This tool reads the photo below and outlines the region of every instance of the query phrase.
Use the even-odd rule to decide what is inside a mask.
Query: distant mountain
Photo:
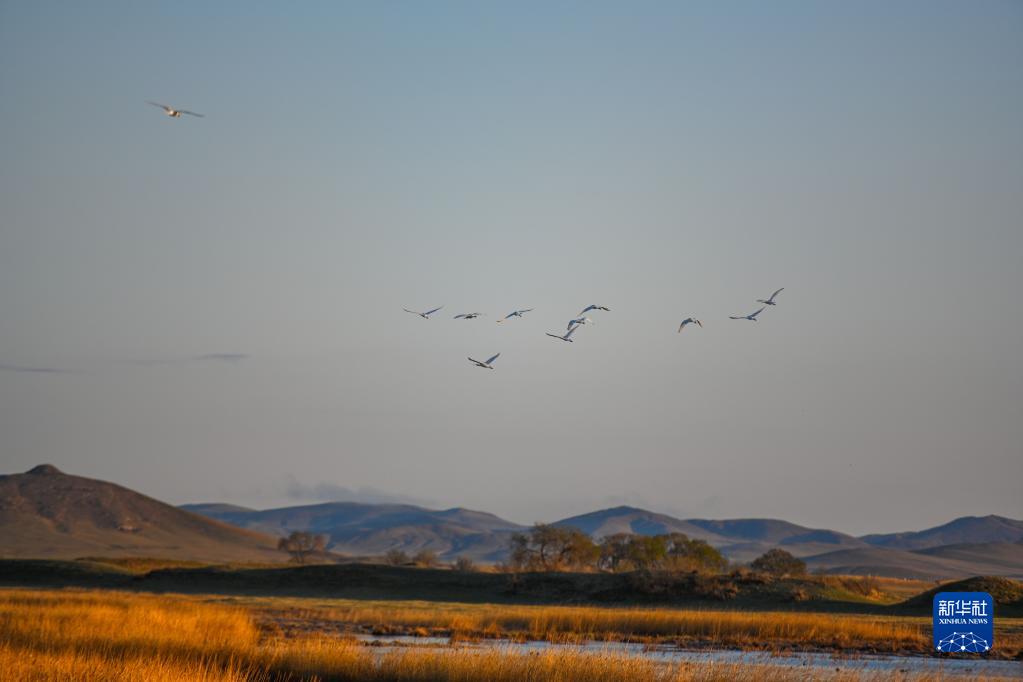
[[[726,538],[685,521],[667,515],[627,506],[620,506],[575,516],[557,521],[552,525],[576,528],[596,539],[619,533],[628,533],[642,535],[656,535],[677,532],[683,533],[692,538],[705,540],[714,544],[728,542]]]
[[[182,507],[243,528],[281,536],[296,530],[307,531],[328,536],[328,550],[351,555],[381,555],[391,549],[399,549],[410,554],[427,548],[445,560],[463,556],[482,561],[496,561],[505,558],[511,534],[523,527],[488,513],[458,508],[443,510],[431,510],[412,505],[332,502],[319,504],[256,511],[225,505],[206,504],[188,505]]]
[[[275,539],[263,534],[245,530],[176,508],[113,483],[65,474],[51,465],[40,465],[23,474],[0,475],[0,556],[8,558],[73,558],[90,555],[113,556],[144,556],[220,562],[237,561],[279,562],[283,559],[275,546]]]
[[[681,519],[633,507],[622,506],[572,517],[558,521],[554,525],[575,527],[597,539],[616,533],[629,533],[652,535],[680,532],[692,538],[705,540],[733,561],[748,562],[774,547],[780,546],[796,556],[808,556],[843,548],[867,547],[866,543],[854,537],[834,531],[811,529],[784,521],[771,519],[737,519],[731,520]]]
[[[888,534],[877,534],[862,536],[862,540],[871,545],[890,548],[914,550],[953,544],[1001,542],[1018,542],[1023,540],[1023,521],[992,515],[981,517],[961,517],[943,525],[917,532],[907,532]]]
[[[863,549],[841,550],[804,558],[810,570],[833,574],[870,575],[934,580],[974,575],[994,575],[1013,578],[1023,578],[1023,545],[1012,543],[980,543],[950,546],[912,551],[880,547],[870,547]]]

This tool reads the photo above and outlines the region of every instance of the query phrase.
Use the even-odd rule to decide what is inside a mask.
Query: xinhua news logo
[[[933,633],[934,647],[937,652],[956,654],[985,654],[993,648],[994,616],[994,601],[990,594],[983,592],[942,592],[935,596],[933,602]]]

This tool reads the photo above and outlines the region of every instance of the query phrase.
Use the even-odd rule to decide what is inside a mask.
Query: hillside
[[[112,483],[65,474],[51,465],[40,465],[23,474],[0,475],[0,557],[73,558],[88,555],[119,556],[151,556],[204,561],[246,561],[277,562],[283,560],[274,539],[261,533],[245,530],[179,509]]]
[[[911,551],[881,547],[872,547],[865,549],[841,550],[804,558],[810,570],[834,574],[859,575],[880,575],[894,577],[935,580],[982,574],[1018,578],[1023,578],[1023,545],[1000,543],[981,543]]]
[[[392,549],[400,549],[410,554],[425,549],[436,552],[443,560],[463,556],[482,561],[500,561],[506,554],[511,534],[523,527],[491,514],[459,508],[432,510],[412,505],[332,502],[320,504],[256,511],[225,505],[186,505],[185,508],[240,527],[280,536],[297,529],[328,536],[328,550],[353,555],[381,555]]]
[[[630,533],[651,535],[681,532],[692,538],[705,540],[732,561],[748,562],[772,548],[780,546],[796,556],[803,557],[841,549],[867,547],[866,543],[856,538],[836,531],[811,529],[784,521],[769,519],[737,519],[731,520],[681,519],[633,507],[622,506],[579,515],[558,521],[555,525],[575,527],[597,539],[616,533]]]
[[[939,546],[972,543],[989,543],[993,542],[1010,543],[1023,541],[1023,521],[992,515],[981,517],[962,517],[942,525],[916,532],[905,532],[889,534],[875,534],[863,536],[861,539],[870,545],[910,550],[925,549]]]

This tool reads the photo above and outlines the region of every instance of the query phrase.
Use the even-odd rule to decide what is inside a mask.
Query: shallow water
[[[993,660],[977,657],[935,657],[855,654],[851,656],[817,652],[789,652],[780,654],[762,651],[684,649],[669,645],[654,645],[614,642],[592,642],[568,645],[538,641],[516,642],[501,639],[451,645],[447,637],[387,636],[358,635],[360,641],[379,643],[383,650],[389,650],[388,644],[399,646],[413,645],[447,647],[451,646],[452,650],[496,648],[513,652],[536,652],[562,649],[588,652],[625,654],[662,662],[694,662],[732,664],[767,665],[848,671],[925,673],[948,676],[996,676],[1023,679],[1023,663],[1015,661]]]

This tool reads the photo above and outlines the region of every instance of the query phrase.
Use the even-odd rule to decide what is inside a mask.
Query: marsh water
[[[810,668],[817,670],[855,671],[929,674],[961,677],[991,676],[1023,679],[1023,662],[987,659],[980,657],[967,658],[862,654],[847,655],[816,652],[785,652],[747,651],[728,649],[686,649],[668,645],[654,645],[614,642],[592,642],[568,645],[537,641],[517,642],[499,639],[451,645],[449,638],[441,637],[388,636],[361,635],[357,639],[376,644],[383,651],[410,645],[445,647],[454,650],[498,648],[506,651],[523,653],[568,650],[600,654],[604,653],[625,654],[655,661],[673,663],[686,662],[757,665]]]

